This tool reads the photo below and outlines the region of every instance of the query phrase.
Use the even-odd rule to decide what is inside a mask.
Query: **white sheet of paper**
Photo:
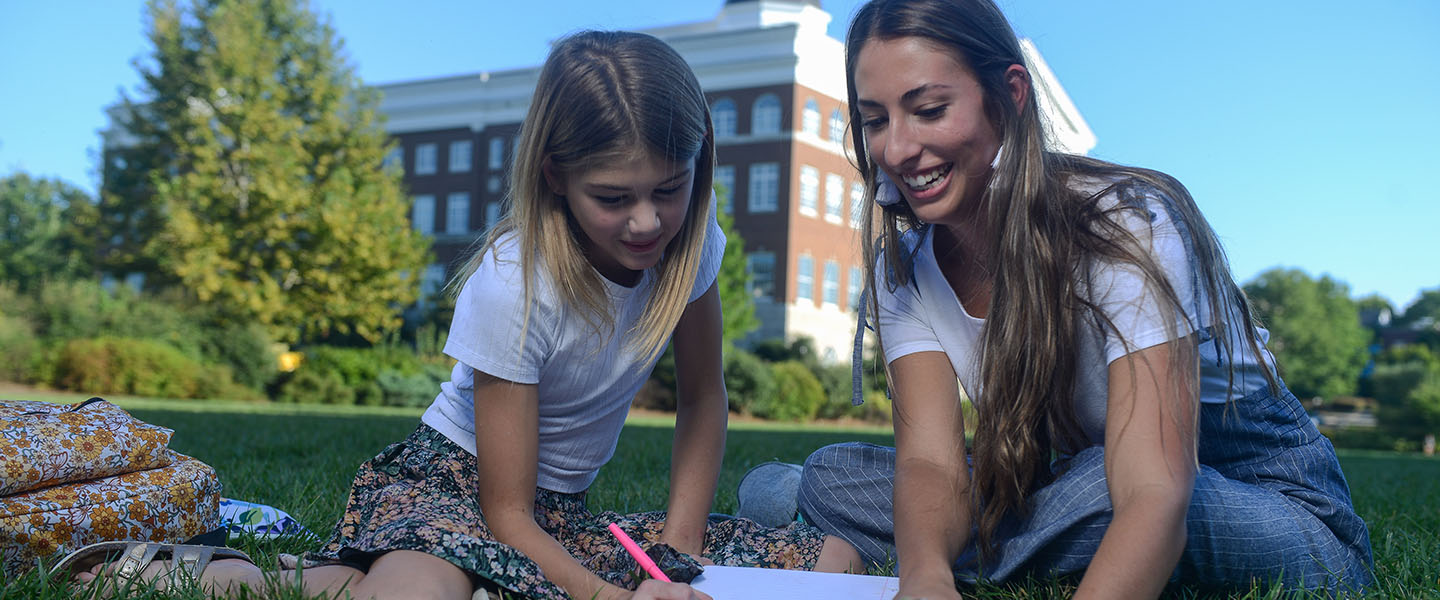
[[[741,567],[714,566],[705,566],[703,573],[690,583],[694,588],[707,594],[716,600],[822,600],[843,599],[866,600],[891,600],[898,591],[899,578],[862,575]]]

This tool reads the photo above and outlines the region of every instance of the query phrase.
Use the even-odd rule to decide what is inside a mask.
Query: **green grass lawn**
[[[225,496],[273,505],[285,510],[323,538],[341,513],[355,468],[387,445],[402,439],[417,426],[419,411],[202,402],[119,400],[138,418],[175,429],[171,447],[215,466],[223,483]],[[1356,508],[1370,525],[1378,582],[1366,597],[1440,598],[1440,460],[1380,452],[1342,452],[1340,457],[1351,486]],[[592,508],[630,512],[665,508],[671,424],[663,418],[634,418],[627,424],[614,459],[602,470],[588,497]],[[732,423],[715,511],[734,512],[737,481],[749,467],[771,459],[800,462],[813,450],[828,443],[857,440],[891,445],[893,438],[886,430],[743,423]],[[967,597],[992,598],[1056,597],[1074,589],[1068,581],[1046,580],[969,590]],[[64,590],[33,573],[0,586],[0,598],[67,598]],[[294,552],[309,548],[302,540],[251,543],[247,548],[265,558],[279,551]],[[1277,596],[1276,590],[1229,593],[1218,597],[1260,598]],[[1173,588],[1166,595],[1178,597],[1212,597],[1187,588]],[[82,398],[50,395],[21,398],[12,393],[9,398],[72,401]]]

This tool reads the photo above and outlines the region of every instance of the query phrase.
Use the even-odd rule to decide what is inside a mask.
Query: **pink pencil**
[[[641,566],[652,578],[667,582],[672,582],[651,558],[643,552],[636,542],[632,539],[615,523],[610,523],[607,529],[613,534],[623,547]]]

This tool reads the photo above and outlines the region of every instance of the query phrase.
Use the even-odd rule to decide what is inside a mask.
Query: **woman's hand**
[[[918,582],[914,584],[902,585],[894,600],[960,600],[962,597],[952,581],[948,582]]]
[[[631,600],[712,600],[710,596],[696,590],[688,584],[664,582],[654,579],[643,581],[633,595]]]

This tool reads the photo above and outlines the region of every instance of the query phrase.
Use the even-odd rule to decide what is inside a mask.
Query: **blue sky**
[[[1242,283],[1273,266],[1294,267],[1347,282],[1354,297],[1377,292],[1402,309],[1424,289],[1440,288],[1440,196],[1434,183],[1440,165],[1440,3],[1424,0],[1380,0],[1376,2],[1216,0],[1209,2],[999,0],[1020,34],[1033,39],[1099,140],[1092,156],[1169,171],[1188,186],[1228,249],[1235,275]],[[148,53],[140,0],[49,0],[11,3],[0,26],[0,176],[17,171],[62,179],[93,192],[98,185],[95,167],[104,107],[139,82],[131,61]],[[643,1],[637,0],[542,0],[538,2],[375,2],[319,0],[312,6],[329,14],[357,71],[368,84],[539,64],[550,40],[580,28],[639,28],[710,19],[724,0]],[[856,0],[821,0],[834,16],[831,34],[841,38]]]

